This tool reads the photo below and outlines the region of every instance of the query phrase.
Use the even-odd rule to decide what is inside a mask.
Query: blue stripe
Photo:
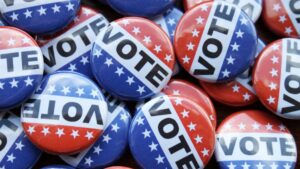
[[[246,164],[249,168],[247,169],[258,169],[257,165],[264,165],[263,169],[271,169],[271,166],[273,163],[277,165],[277,169],[285,169],[284,166],[287,165],[291,166],[290,169],[294,169],[296,164],[295,162],[291,161],[258,161],[260,160],[253,161],[247,160],[249,161],[230,161],[218,162],[220,167],[220,169],[227,169],[231,168],[229,166],[231,165],[233,169],[235,165],[235,169],[243,169],[243,165],[246,166]]]

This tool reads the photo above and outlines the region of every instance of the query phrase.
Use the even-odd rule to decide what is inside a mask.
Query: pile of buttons
[[[139,167],[145,169],[201,169],[206,168],[237,169],[291,169],[300,168],[297,164],[297,142],[293,137],[296,125],[284,125],[300,118],[300,104],[299,100],[300,84],[300,0],[142,0],[81,0],[5,0],[0,2],[0,169],[27,169],[32,168],[55,169],[90,169],[95,168],[118,169],[130,169]]]

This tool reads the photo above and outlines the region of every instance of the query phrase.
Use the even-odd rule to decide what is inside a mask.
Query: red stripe
[[[25,32],[19,29],[12,27],[4,26],[0,28],[0,35],[1,39],[0,40],[0,50],[8,49],[12,49],[24,47],[28,47],[33,46],[31,47],[38,46],[34,39],[29,35]],[[9,45],[9,43],[8,43],[10,39],[13,39],[15,41],[14,45]],[[23,43],[22,39],[27,37],[29,40],[29,42],[27,43]]]

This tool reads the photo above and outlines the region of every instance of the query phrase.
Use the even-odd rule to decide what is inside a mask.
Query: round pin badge
[[[299,101],[300,71],[300,39],[287,38],[278,40],[270,44],[263,50],[258,59],[255,65],[253,72],[253,85],[258,97],[263,104],[271,111],[282,117],[290,119],[300,119],[300,109],[298,99]]]
[[[37,44],[31,36],[24,32],[16,28],[10,27],[0,27],[0,38],[1,36],[0,45],[0,101],[0,109],[9,109],[17,106],[20,104],[30,96],[38,86],[42,79],[43,75],[44,66],[43,61],[43,56],[41,50]]]
[[[45,68],[46,73],[52,73],[59,70],[64,70],[78,72],[88,76],[92,78],[92,72],[90,66],[90,54],[92,47],[97,35],[100,31],[104,30],[108,24],[107,19],[100,13],[88,7],[82,6],[79,11],[79,12],[71,24],[69,24],[67,28],[51,36],[40,37],[38,41],[41,47],[44,56]]]
[[[17,27],[30,33],[35,34],[47,34],[55,32],[61,29],[73,20],[80,6],[80,0],[54,0],[50,1],[38,0],[31,1],[25,0],[13,1],[9,1],[5,0],[0,2],[0,10],[3,17],[11,26]]]
[[[106,169],[134,169],[132,168],[120,166],[113,166],[105,168]]]
[[[202,3],[186,12],[180,21],[176,30],[174,43],[177,56],[179,61],[185,70],[197,79],[208,82],[225,82],[233,80],[239,75],[249,68],[255,57],[257,42],[257,34],[253,23],[247,15],[241,9],[234,5],[221,1],[215,1]],[[229,62],[235,59],[233,63]]]
[[[127,146],[128,142],[128,133],[131,120],[131,116],[124,103],[111,96],[107,93],[105,93],[108,107],[107,124],[105,128],[103,133],[95,143],[87,149],[77,154],[69,156],[60,156],[65,162],[74,167],[83,169],[96,168],[102,168],[106,166],[110,165],[120,158]]]
[[[23,169],[32,168],[37,161],[40,157],[42,153],[39,149],[34,146],[26,136],[23,130],[20,122],[20,118],[12,113],[8,112],[0,112],[0,125],[1,123],[0,132],[0,139],[1,143],[0,150],[1,151],[0,156],[0,164],[1,168],[14,168]]]
[[[101,135],[106,125],[107,115],[107,105],[102,93],[96,84],[81,74],[68,72],[56,72],[45,77],[39,88],[22,107],[21,118],[23,127],[28,138],[37,146],[44,151],[54,154],[74,154],[87,148],[93,144]]]
[[[248,110],[235,113],[225,119],[218,128],[216,136],[217,137],[215,155],[217,161],[221,169],[231,169],[244,168],[251,169],[249,168],[266,169],[268,168],[273,169],[279,168],[286,169],[292,169],[296,168],[297,154],[297,150],[295,141],[292,135],[286,127],[275,117],[267,112],[252,110]]]
[[[146,17],[152,17],[157,15],[162,14],[168,10],[168,9],[172,8],[175,2],[175,0],[155,0],[157,1],[149,0],[140,1],[138,0],[129,0],[125,1],[115,0],[107,0],[107,3],[116,11],[123,15],[127,15]]]
[[[238,76],[235,80],[227,83],[214,83],[200,82],[201,85],[208,94],[215,100],[226,105],[233,106],[244,106],[249,105],[257,101],[256,93],[253,88],[252,81],[252,67],[251,67],[242,74]],[[265,43],[261,40],[259,38],[257,48],[256,53],[257,51],[256,58],[264,48],[265,47]],[[233,63],[236,60],[232,60]]]
[[[47,166],[40,168],[43,169],[75,169],[75,168],[65,165],[49,165],[51,166]]]
[[[226,1],[226,2],[234,4],[241,8],[251,19],[254,22],[256,22],[259,18],[262,12],[262,0],[222,0],[222,1]],[[185,10],[188,10],[204,1],[214,1],[212,0],[184,0],[184,6]],[[217,1],[219,1],[218,0],[214,0]],[[219,0],[220,2],[221,0]]]
[[[129,132],[129,143],[131,152],[135,159],[142,168],[155,168],[159,169],[172,168],[204,168],[213,154],[215,141],[215,134],[213,126],[202,108],[193,102],[185,98],[169,96],[162,96],[152,99],[141,107],[136,114],[132,122]]]
[[[269,1],[264,1],[263,8],[263,20],[267,27],[280,36],[285,37],[296,37],[294,38],[300,37],[299,15],[299,5],[297,0],[267,0]]]
[[[101,31],[97,37],[92,49],[91,60],[92,71],[99,84],[107,91],[113,95],[125,100],[140,100],[148,98],[160,92],[170,79],[174,68],[175,58],[172,44],[167,35],[157,25],[150,21],[142,18],[134,17],[128,17],[113,21],[105,31]]]

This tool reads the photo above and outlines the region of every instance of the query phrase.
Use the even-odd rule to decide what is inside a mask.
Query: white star
[[[80,20],[78,16],[77,15],[74,19],[74,22],[79,22]]]
[[[5,83],[1,82],[0,83],[0,89],[4,90],[4,87]]]
[[[46,90],[51,94],[56,91],[55,86],[56,85],[50,85],[48,89]]]
[[[256,123],[252,124],[253,131],[254,130],[259,130],[260,126],[260,125],[255,122]]]
[[[8,46],[14,46],[15,44],[15,39],[11,38],[8,40]]]
[[[285,169],[290,169],[291,167],[287,162],[284,166]]]
[[[131,23],[129,21],[128,19],[124,19],[123,21],[122,19],[122,23],[125,27],[126,26]]]
[[[109,143],[109,142],[111,139],[108,133],[107,135],[103,135],[103,142]]]
[[[189,126],[188,124],[189,131],[195,131],[196,130],[195,126],[196,128],[196,124],[195,124],[191,122],[190,122]]]
[[[45,15],[46,15],[46,13],[47,9],[42,7],[42,5],[39,10],[36,11],[38,11],[40,16]]]
[[[239,92],[240,87],[236,84],[232,87],[234,93]]]
[[[129,117],[129,116],[124,113],[123,113],[119,116],[121,116],[120,119],[125,122],[126,122]]]
[[[196,19],[197,24],[203,24],[204,18],[203,18],[200,16],[197,18]]]
[[[157,52],[155,53],[158,53],[162,51],[161,49],[161,46],[159,45],[155,45],[155,49],[153,49]]]
[[[88,132],[87,130],[85,137],[89,140],[93,138],[94,138],[93,133],[94,132]]]
[[[248,20],[244,17],[241,19],[240,20],[241,24],[243,25],[247,25],[248,24]]]
[[[288,35],[290,35],[293,31],[291,27],[286,27],[285,29],[285,33]]]
[[[231,164],[226,166],[230,169],[235,169],[236,165],[235,165],[231,162],[229,163]]]
[[[30,135],[35,132],[35,126],[29,126],[28,130],[26,131],[29,132]]]
[[[208,5],[204,4],[202,4],[200,8],[201,8],[201,11],[207,11],[208,7]]]
[[[279,46],[276,42],[273,46],[272,44],[272,48],[274,51],[279,50]]]
[[[157,164],[164,163],[164,158],[166,157],[162,157],[160,154],[157,158],[154,158],[157,160]]]
[[[277,12],[281,9],[281,7],[279,3],[273,5],[273,10]]]
[[[175,20],[174,18],[170,18],[168,20],[168,24],[171,26],[173,26],[175,23],[176,25]]]
[[[187,111],[184,109],[181,113],[183,118],[189,117],[189,111]]]
[[[205,148],[204,147],[203,151],[201,151],[203,155],[204,156],[208,156],[209,154],[209,150]]]
[[[12,18],[12,21],[18,20],[18,18],[19,14],[16,14],[14,11],[13,13],[10,17]]]
[[[179,97],[175,99],[175,102],[176,106],[179,105],[183,104],[182,103],[182,99],[180,99]]]
[[[223,71],[222,70],[223,77],[229,77],[230,72],[226,69]]]
[[[279,22],[284,23],[286,20],[286,16],[284,15],[280,16],[279,17]]]
[[[138,127],[140,125],[144,125],[144,118],[138,117],[136,121],[137,121]]]
[[[256,164],[257,169],[263,169],[264,167],[263,163],[262,165],[261,163],[261,161],[257,166]]]
[[[165,60],[169,63],[172,59],[171,55],[166,55],[164,59]]]
[[[22,13],[24,14],[26,18],[32,17],[32,11],[29,11],[27,8],[26,12]]]
[[[286,127],[282,124],[279,125],[280,131],[285,131]]]
[[[60,91],[65,94],[63,95],[68,95],[66,94],[70,93],[70,91],[69,87],[63,86],[63,89]]]
[[[247,94],[249,93],[247,91],[243,96],[244,101],[249,101],[251,96],[252,95]]]
[[[141,133],[144,135],[144,139],[148,137],[150,138],[150,135],[151,131],[148,131],[146,128],[145,131]]]
[[[269,84],[270,91],[271,90],[272,91],[273,90],[277,90],[277,84],[272,82]]]
[[[266,125],[265,126],[267,130],[272,130],[270,131],[274,130],[271,128],[274,126],[269,123]]]
[[[11,88],[15,88],[14,87],[18,88],[18,85],[19,81],[17,81],[14,79],[8,83],[12,84],[11,85]]]
[[[84,88],[77,88],[76,94],[79,96],[83,95],[84,93],[85,95]]]
[[[101,56],[102,56],[102,50],[98,50],[96,49],[93,54],[95,56],[98,58]]]
[[[92,13],[91,10],[87,9],[84,9],[83,14],[84,12],[85,16],[88,16]]]
[[[113,64],[111,57],[110,59],[106,58],[106,60],[104,64],[106,64],[109,68],[111,64],[112,66]],[[120,75],[119,74],[119,76],[120,76]]]
[[[102,150],[99,145],[97,147],[93,147],[94,151],[92,152],[95,153],[99,155]]]
[[[172,94],[173,92],[173,95],[177,96],[181,95],[180,94],[179,90],[173,90]]]
[[[123,73],[124,75],[123,67],[119,68],[118,66],[117,69],[115,72],[117,75],[118,73],[119,78]]]
[[[89,63],[88,57],[85,57],[83,56],[80,61],[83,65],[87,65],[85,64]]]
[[[240,130],[245,130],[246,129],[246,125],[243,123],[241,123],[238,125]]]
[[[7,161],[10,161],[12,164],[13,162],[16,158],[13,154],[12,152],[10,155],[7,155],[7,159],[8,157]]]
[[[24,80],[24,81],[27,87],[28,86],[33,86],[33,83],[31,82],[35,81],[28,76],[26,80]]]
[[[136,91],[140,93],[141,96],[145,91],[144,87],[146,86],[138,86],[138,89]]]
[[[55,134],[58,135],[59,139],[62,135],[65,135],[63,127],[62,129],[58,128]]]
[[[239,49],[240,45],[238,45],[235,41],[233,45],[229,45],[232,47],[232,51],[239,51]]]
[[[201,143],[202,143],[202,141],[203,137],[200,137],[198,134],[194,139],[196,142],[196,144]]]
[[[242,32],[239,28],[239,31],[237,32],[235,32],[237,38],[243,38],[243,36],[244,32]]]
[[[149,144],[149,148],[151,149],[151,152],[155,150],[157,151],[157,148],[158,144],[155,144],[153,141],[150,146]]]
[[[267,100],[269,104],[275,104],[275,98],[271,96],[269,96],[269,98]]]
[[[271,60],[273,64],[278,63],[279,63],[279,58],[277,56],[273,56],[271,59]]]
[[[44,136],[48,136],[46,135],[50,134],[49,127],[43,127],[43,130],[40,132],[44,134]]]
[[[76,65],[77,64],[70,64],[68,68],[70,71],[74,71],[77,70]]]
[[[92,157],[87,157],[89,158],[85,158],[85,164],[88,164],[86,165],[91,166],[91,163],[94,161],[90,158]]]
[[[215,119],[213,115],[210,115],[209,117],[211,121],[214,121]]]
[[[234,64],[235,58],[234,59],[231,55],[230,57],[225,60],[227,60],[227,64]]]
[[[184,64],[189,64],[190,58],[191,57],[185,56],[183,59],[182,57],[183,61]]]
[[[140,28],[138,27],[134,27],[132,31],[135,35],[139,35],[137,34],[141,33]]]
[[[243,169],[249,169],[250,165],[248,165],[245,161],[243,165],[242,164]]]
[[[23,44],[29,44],[30,43],[30,39],[26,37],[25,36],[22,40]]]
[[[193,51],[194,50],[194,46],[195,46],[191,41],[190,43],[186,45],[189,52],[191,49]]]
[[[74,4],[70,3],[67,3],[69,4],[65,6],[68,8],[68,11],[73,10],[74,10]]]
[[[14,144],[16,144],[16,148],[14,149],[17,149],[21,151],[23,150],[21,149],[25,146],[21,143],[23,142],[21,141],[17,143]]]
[[[111,130],[112,131],[116,132],[117,133],[120,128],[117,123],[115,124],[113,124]]]
[[[90,94],[93,98],[94,98],[98,97],[98,93],[99,95],[98,91],[93,89]]]
[[[149,36],[144,36],[143,42],[145,42],[147,44],[151,43],[151,37]]]
[[[75,138],[79,136],[79,131],[77,130],[72,130],[72,133],[70,135],[75,139],[77,139]]]
[[[53,12],[55,13],[60,12],[60,8],[62,7],[56,5],[56,3],[52,8]]]
[[[192,37],[198,37],[199,35],[199,31],[196,30],[198,29],[194,29],[192,32]]]
[[[271,169],[277,169],[278,165],[273,162],[271,166],[270,164]]]
[[[232,127],[232,125],[228,123],[224,126],[226,130],[230,130]]]
[[[278,70],[277,70],[273,68],[272,69],[270,72],[270,73],[272,77],[277,76],[278,76]]]
[[[130,77],[128,76],[126,81],[129,85],[130,86],[133,84],[131,83],[135,83],[134,78],[135,77]]]

